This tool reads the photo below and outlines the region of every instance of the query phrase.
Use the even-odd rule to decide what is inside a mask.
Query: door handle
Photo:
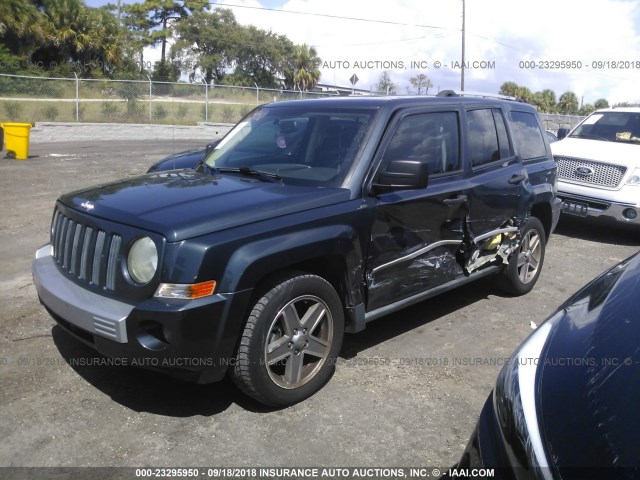
[[[522,182],[527,179],[526,175],[522,174],[518,175],[515,175],[510,178],[508,182],[510,184],[518,184]]]
[[[459,196],[452,198],[444,199],[443,202],[445,205],[452,206],[457,206],[459,205],[467,202],[467,196],[465,195],[459,195]]]

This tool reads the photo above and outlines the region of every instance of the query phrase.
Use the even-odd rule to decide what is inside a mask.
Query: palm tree
[[[0,3],[0,35],[1,43],[8,48],[9,52],[19,55],[21,54],[30,55],[32,48],[46,40],[46,34],[43,16],[33,3],[23,0],[2,0]]]
[[[48,21],[50,36],[53,43],[59,50],[59,57],[62,62],[77,59],[84,51],[95,43],[95,40],[90,33],[84,28],[88,22],[88,16],[86,8],[81,0],[47,0],[44,2],[45,14]]]
[[[14,31],[17,36],[24,36],[34,32],[31,30],[35,27],[41,27],[38,20],[39,12],[32,3],[21,0],[4,0],[0,4],[0,35],[4,35],[10,30]]]
[[[558,102],[558,109],[560,113],[567,114],[572,114],[574,115],[578,113],[579,105],[577,97],[575,93],[570,91],[567,91],[560,96]]]
[[[294,50],[294,68],[293,77],[294,87],[304,91],[314,87],[317,84],[321,74],[318,67],[321,61],[317,54],[315,48],[304,45],[297,45]]]
[[[499,91],[499,94],[503,95],[516,97],[520,88],[516,83],[512,81],[509,81],[502,84]]]

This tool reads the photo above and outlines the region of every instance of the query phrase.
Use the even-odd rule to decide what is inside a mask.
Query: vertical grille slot
[[[69,268],[70,273],[74,275],[77,274],[78,268],[78,255],[80,250],[79,246],[81,245],[81,236],[83,229],[82,225],[77,225],[75,230],[75,234],[73,240],[71,261],[70,270]]]
[[[86,227],[85,232],[83,243],[81,258],[80,271],[80,279],[88,281],[89,277],[88,269],[90,248],[94,231],[91,227]]]
[[[105,233],[102,231],[98,231],[96,242],[93,254],[93,262],[92,275],[91,282],[95,285],[100,286],[100,279],[101,267],[103,251],[105,240]]]
[[[75,234],[76,222],[69,220],[65,237],[64,246],[64,267],[66,270],[70,270],[72,253],[73,241]]]
[[[113,235],[111,240],[111,244],[109,250],[107,269],[106,284],[107,289],[114,290],[115,288],[115,274],[117,265],[117,261],[120,249],[121,241],[121,237],[117,235]]]
[[[56,209],[53,217],[51,231],[51,242],[54,248],[54,258],[60,268],[72,276],[101,288],[115,291],[118,262],[122,241],[119,235],[113,234],[76,222]]]

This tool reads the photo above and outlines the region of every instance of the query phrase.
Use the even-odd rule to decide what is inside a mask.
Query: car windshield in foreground
[[[235,126],[205,159],[205,165],[219,172],[225,173],[253,171],[281,179],[283,183],[299,185],[330,187],[340,186],[351,166],[375,114],[374,109],[362,109],[319,107],[280,107],[276,104],[257,109]]]
[[[600,113],[595,113],[590,116],[568,136],[572,138],[581,138],[605,141],[640,144],[640,112],[602,112]]]

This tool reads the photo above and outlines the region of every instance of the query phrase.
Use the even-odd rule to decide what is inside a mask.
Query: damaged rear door
[[[463,272],[455,257],[463,242],[465,220],[467,213],[466,181],[464,177],[461,150],[460,124],[462,111],[453,107],[404,111],[396,115],[381,146],[381,159],[378,175],[393,161],[402,160],[419,161],[428,165],[429,179],[427,188],[409,190],[395,189],[377,194],[376,212],[367,257],[367,312],[398,301],[453,280]]]
[[[489,264],[505,263],[518,246],[518,228],[526,218],[533,195],[526,168],[515,154],[507,132],[504,114],[500,108],[476,108],[466,111],[467,135],[467,156],[472,172],[467,193],[469,210],[465,225],[465,241],[461,258],[466,275]]]

